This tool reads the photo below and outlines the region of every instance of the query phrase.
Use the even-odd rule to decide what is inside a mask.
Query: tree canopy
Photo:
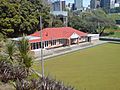
[[[49,12],[50,10],[49,5],[47,5],[41,0],[0,0],[0,32],[7,35],[7,36],[12,37],[20,35],[23,35],[23,33],[28,34],[35,32],[37,29],[38,31],[39,25],[38,27],[39,21],[39,16],[41,15],[43,19],[44,25],[43,23],[43,27],[48,27],[50,22],[49,20],[50,16]]]
[[[78,15],[74,15],[73,13],[73,15],[69,17],[69,26],[73,27],[79,30],[90,33],[99,33],[101,35],[104,31],[105,29],[111,27],[115,25],[115,20],[111,19],[108,14],[106,14],[103,10],[99,9],[95,10],[88,12],[83,12]]]

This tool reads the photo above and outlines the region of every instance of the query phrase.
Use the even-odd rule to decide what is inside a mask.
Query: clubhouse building
[[[90,41],[90,37],[89,39],[88,34],[77,30],[70,27],[61,27],[57,28],[46,28],[42,30],[42,47],[45,49],[55,48],[65,46],[69,46],[69,45],[82,43]],[[32,50],[40,49],[41,47],[41,39],[40,35],[41,31],[37,31],[39,32],[36,32],[28,36],[25,37],[29,40],[29,42],[31,47],[29,48]],[[16,38],[12,40],[19,41],[20,38]]]

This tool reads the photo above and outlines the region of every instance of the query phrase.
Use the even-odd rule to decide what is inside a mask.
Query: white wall
[[[88,34],[88,36],[90,36],[92,41],[95,40],[99,40],[99,34]]]

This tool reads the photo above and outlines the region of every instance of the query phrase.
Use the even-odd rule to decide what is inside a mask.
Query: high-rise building
[[[75,4],[76,11],[77,10],[83,10],[83,0],[74,0]]]
[[[75,5],[73,2],[71,10],[74,10],[72,11],[76,10]]]
[[[115,7],[120,7],[120,0],[115,0]]]
[[[64,11],[65,10],[66,2],[64,1],[57,0],[59,1],[54,1],[52,4],[52,11]]]
[[[114,8],[115,4],[115,0],[101,0],[100,4],[101,8],[105,9],[108,13],[110,10],[110,9]]]
[[[90,7],[91,9],[95,9],[100,7],[100,0],[91,0],[90,3]]]
[[[110,3],[110,9],[115,7],[115,0],[111,0]]]
[[[119,3],[120,3],[120,0],[117,0],[114,2]]]

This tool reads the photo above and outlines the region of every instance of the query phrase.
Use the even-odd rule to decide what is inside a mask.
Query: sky
[[[90,5],[90,0],[83,0],[83,6],[86,7],[89,5]],[[72,2],[73,4],[74,0],[66,0],[67,3]]]

